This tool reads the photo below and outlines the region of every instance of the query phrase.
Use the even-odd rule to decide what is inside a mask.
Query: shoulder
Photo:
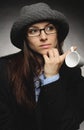
[[[20,52],[6,56],[0,57],[0,79],[4,78],[5,75],[7,75],[8,65],[10,68],[10,64],[13,60],[14,59],[19,55],[22,53]]]
[[[7,56],[1,57],[0,60],[0,94],[4,92],[4,90],[7,91],[8,91],[8,90],[10,87],[9,74],[9,68],[11,68],[11,64],[12,60],[13,59],[19,55],[20,53],[21,52]]]
[[[3,65],[5,65],[13,59],[22,54],[21,50],[20,52],[9,55],[1,57],[0,58],[0,68],[3,67],[5,66]]]

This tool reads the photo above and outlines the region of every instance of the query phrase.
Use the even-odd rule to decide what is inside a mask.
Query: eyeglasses
[[[31,37],[40,36],[42,30],[43,31],[44,31],[46,35],[47,33],[47,35],[56,33],[56,27],[52,24],[50,24],[48,25],[44,28],[42,29],[37,28],[39,27],[30,27],[28,30],[28,36]]]

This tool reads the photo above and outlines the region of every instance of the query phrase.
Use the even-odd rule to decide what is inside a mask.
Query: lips
[[[50,48],[51,44],[44,44],[40,45],[41,48],[46,49]]]

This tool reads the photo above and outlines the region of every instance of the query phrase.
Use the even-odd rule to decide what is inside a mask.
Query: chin
[[[48,51],[47,49],[46,51],[40,52],[41,55],[47,55]]]

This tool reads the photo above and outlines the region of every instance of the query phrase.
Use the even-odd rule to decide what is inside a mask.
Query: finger
[[[59,57],[59,53],[58,49],[54,48],[53,50],[54,54],[55,57]]]
[[[77,47],[75,46],[71,46],[70,50],[71,50],[72,53],[74,51],[77,50]]]
[[[57,62],[55,63],[60,63],[60,57],[58,49],[54,48],[54,60]]]
[[[49,60],[49,57],[47,55],[43,55],[44,60],[45,62]]]
[[[54,57],[54,53],[53,49],[50,49],[48,52],[48,54],[49,58],[53,58]]]

